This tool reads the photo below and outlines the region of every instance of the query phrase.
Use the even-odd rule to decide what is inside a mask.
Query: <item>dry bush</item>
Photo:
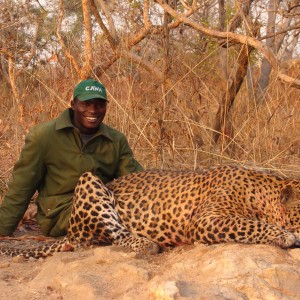
[[[231,114],[231,127],[227,137],[222,138],[216,146],[211,140],[212,126],[218,106],[220,95],[222,90],[215,69],[216,60],[201,64],[196,67],[188,66],[182,57],[178,57],[178,62],[173,70],[175,81],[187,98],[179,99],[171,92],[165,97],[162,86],[156,80],[141,70],[137,70],[132,74],[120,76],[112,76],[107,84],[110,86],[113,100],[110,108],[109,123],[125,132],[135,149],[135,153],[147,168],[181,168],[194,169],[206,165],[211,165],[221,162],[251,162],[272,169],[277,169],[287,174],[292,172],[297,174],[299,163],[299,119],[299,90],[284,85],[276,78],[272,78],[268,92],[266,104],[256,107],[254,102],[249,98],[250,91],[244,85],[237,98]],[[117,69],[115,74],[119,74]]]
[[[183,53],[173,58],[171,76],[176,88],[180,88],[186,99],[179,99],[173,90],[166,91],[160,82],[142,69],[127,62],[121,61],[113,66],[99,79],[106,85],[110,100],[106,122],[126,134],[138,160],[147,168],[168,168],[195,169],[223,162],[250,162],[272,169],[278,169],[287,174],[291,173],[299,175],[300,139],[299,135],[300,125],[299,99],[300,91],[282,84],[275,77],[271,80],[266,104],[256,107],[249,97],[249,92],[245,84],[237,97],[231,116],[230,138],[223,136],[215,146],[211,139],[213,123],[218,106],[222,89],[216,69],[217,59],[196,57],[191,58]],[[17,111],[8,88],[4,83],[0,88],[0,142],[0,186],[5,190],[12,171],[13,164],[17,159],[26,134],[31,126],[54,118],[68,105],[72,94],[72,89],[76,82],[71,70],[58,64],[42,66],[34,75],[24,74],[19,84],[22,89],[22,102],[24,106],[22,121],[15,118]],[[291,70],[294,74],[298,70]]]

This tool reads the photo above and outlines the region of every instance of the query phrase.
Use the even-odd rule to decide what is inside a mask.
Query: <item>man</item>
[[[27,208],[34,193],[38,190],[38,196],[36,201],[38,209],[37,221],[46,236],[58,236],[65,235],[72,204],[72,196],[74,189],[81,174],[87,171],[92,171],[105,183],[123,175],[142,170],[142,166],[134,159],[132,151],[125,136],[114,129],[102,123],[106,113],[107,101],[105,86],[94,80],[86,80],[79,83],[74,90],[70,108],[66,110],[57,118],[49,122],[35,126],[25,138],[25,144],[20,155],[19,161],[15,164],[11,181],[0,210],[0,235],[12,235]]]

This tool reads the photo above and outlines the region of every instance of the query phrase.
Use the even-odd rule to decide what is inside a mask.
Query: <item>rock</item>
[[[8,262],[1,262],[0,265],[0,269],[8,268],[10,265],[10,263]]]
[[[12,257],[12,262],[17,263],[24,262],[24,260],[25,260],[23,256],[16,256]]]
[[[176,284],[176,282],[172,281],[169,281],[165,282],[153,282],[150,286],[150,293],[154,299],[161,300],[171,300],[175,299],[176,296],[179,296],[179,290]]]
[[[208,246],[199,244],[179,247],[164,253],[140,258],[117,247],[102,247],[69,253],[58,253],[41,263],[29,262],[19,262],[18,269],[23,266],[22,281],[14,271],[13,263],[4,269],[10,276],[0,278],[0,300],[2,295],[10,296],[12,290],[1,281],[5,283],[10,278],[18,282],[18,289],[14,291],[14,298],[21,298],[25,295],[29,299],[39,294],[39,298],[52,296],[56,299],[117,299],[128,300],[153,299],[157,300],[190,299],[268,299],[279,300],[286,299],[293,300],[300,299],[300,249],[283,250],[277,247],[262,245],[225,244]],[[38,269],[34,278],[26,275],[26,265],[31,264]],[[28,278],[28,282],[24,282],[24,278]]]

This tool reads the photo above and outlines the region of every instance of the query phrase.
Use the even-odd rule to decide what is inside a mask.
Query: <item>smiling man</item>
[[[106,91],[103,85],[97,81],[91,80],[83,81],[76,86],[73,93],[73,99],[71,102],[71,106],[74,112],[74,115],[72,119],[74,126],[78,128],[81,134],[81,136],[86,138],[86,136],[92,135],[97,131],[103,120],[105,116],[106,112],[107,102]]]
[[[8,191],[0,208],[0,235],[12,235],[28,206],[33,195],[38,191],[38,196],[36,200],[38,209],[37,220],[45,236],[65,236],[72,205],[72,197],[74,189],[81,174],[87,171],[92,171],[105,183],[126,174],[143,170],[142,166],[134,159],[133,153],[125,136],[121,133],[103,123],[108,103],[105,88],[100,82],[91,79],[80,82],[75,88],[70,108],[62,112],[60,116],[52,121],[35,126],[25,138],[25,144],[18,161],[15,165]]]

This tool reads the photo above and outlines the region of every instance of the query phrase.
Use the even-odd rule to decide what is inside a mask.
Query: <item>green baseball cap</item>
[[[88,79],[88,80],[81,81],[74,89],[73,94],[73,99],[77,98],[81,101],[85,101],[93,99],[102,99],[108,102],[107,100],[106,91],[104,85],[97,81],[92,79]]]

